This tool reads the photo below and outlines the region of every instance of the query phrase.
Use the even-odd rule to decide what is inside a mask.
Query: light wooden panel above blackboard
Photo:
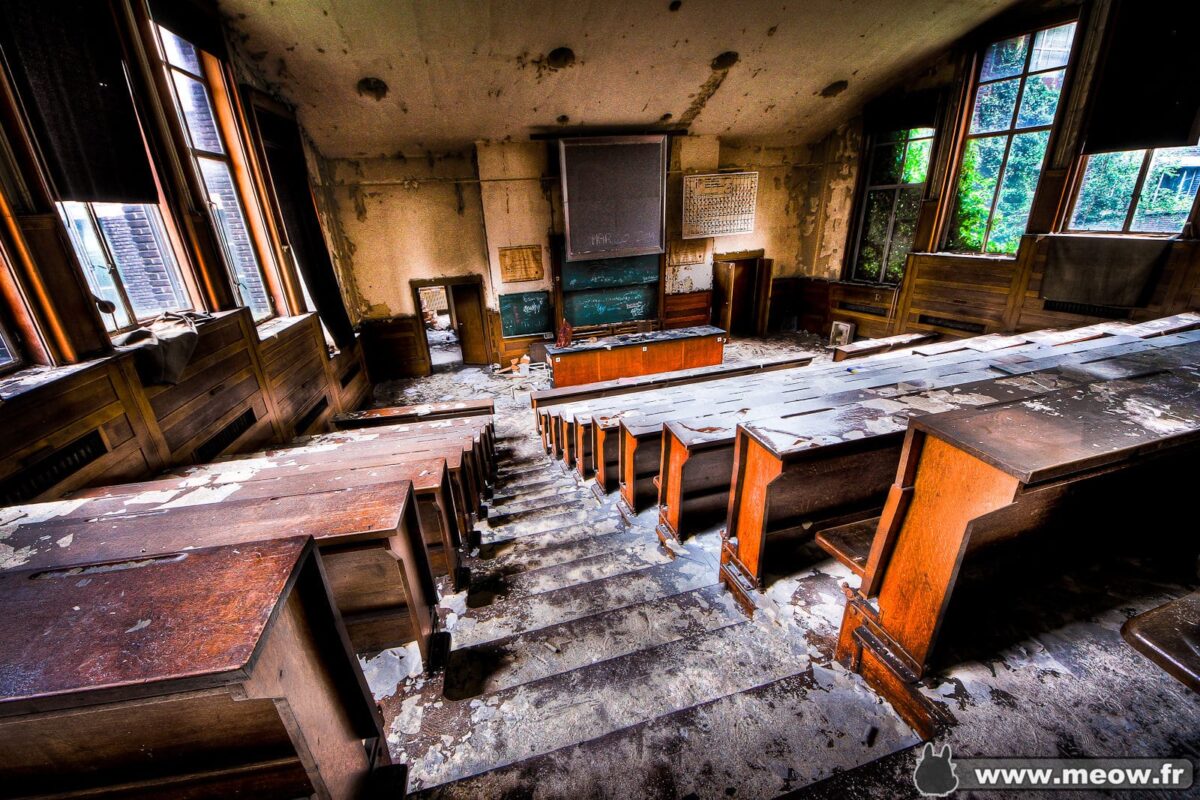
[[[560,160],[566,225],[566,261],[662,253],[665,249],[665,184],[667,149],[665,135],[597,137],[560,140]]]
[[[553,318],[549,292],[539,291],[503,295],[499,296],[499,306],[503,336],[507,337],[531,335],[553,332]]]

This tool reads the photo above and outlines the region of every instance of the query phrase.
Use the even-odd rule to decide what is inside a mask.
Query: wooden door
[[[455,321],[464,364],[480,365],[489,363],[485,334],[481,285],[477,283],[466,283],[447,285],[452,317]]]
[[[712,324],[730,333],[730,327],[732,304],[732,297],[731,293],[734,267],[734,262],[728,262],[714,261],[713,268]]]

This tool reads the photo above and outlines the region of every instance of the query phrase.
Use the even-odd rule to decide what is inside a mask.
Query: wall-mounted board
[[[567,293],[563,295],[564,315],[573,327],[601,325],[641,320],[650,320],[657,318],[658,288],[656,284],[624,286]]]
[[[568,262],[562,265],[562,287],[564,291],[574,291],[608,287],[656,283],[660,274],[659,257],[655,255],[645,255],[621,258]]]
[[[538,291],[503,295],[499,296],[499,306],[503,336],[510,337],[549,333],[553,331],[553,318],[550,292]]]
[[[544,274],[542,250],[541,244],[507,247],[499,247],[498,252],[501,280],[506,283],[511,283],[542,280]]]
[[[667,139],[665,135],[592,137],[559,140],[559,150],[565,219],[566,261],[662,253],[665,249],[665,218]]]
[[[758,172],[731,173],[698,175],[686,175],[684,179],[682,238],[688,239],[750,233],[754,231],[758,180]]]

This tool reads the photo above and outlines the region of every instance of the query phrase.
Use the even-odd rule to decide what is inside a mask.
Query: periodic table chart
[[[754,231],[758,176],[757,172],[732,173],[697,175],[686,175],[684,179],[682,238],[687,239],[750,233]]]

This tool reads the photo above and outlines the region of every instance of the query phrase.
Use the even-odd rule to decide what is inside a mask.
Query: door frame
[[[414,303],[415,314],[421,331],[421,337],[425,350],[425,363],[430,365],[430,375],[432,371],[432,359],[426,330],[422,314],[422,307],[419,289],[428,287],[441,286],[445,289],[452,322],[456,317],[453,307],[453,298],[449,287],[453,285],[476,284],[479,290],[479,309],[483,333],[485,349],[491,358],[496,351],[493,345],[486,307],[486,292],[483,276],[478,274],[426,279],[411,279],[409,283]],[[486,367],[489,365],[485,364],[476,366]]]
[[[754,260],[758,262],[756,273],[756,281],[754,289],[754,336],[763,337],[767,332],[769,311],[774,273],[774,260],[766,258],[764,249],[757,249],[713,254],[712,261],[714,267],[719,262],[749,261]],[[713,308],[715,309],[715,290]]]

